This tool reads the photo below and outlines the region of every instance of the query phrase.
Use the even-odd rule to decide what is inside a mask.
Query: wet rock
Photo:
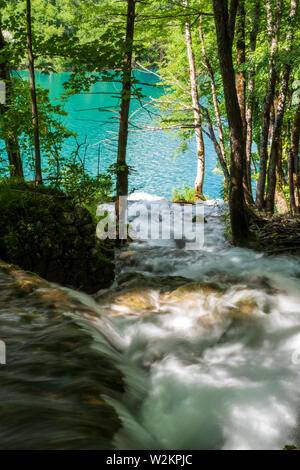
[[[180,277],[173,279],[170,277],[146,277],[139,275],[140,279],[131,279],[127,282],[123,280],[122,284],[106,290],[102,290],[97,293],[95,297],[96,301],[104,308],[107,314],[118,315],[136,315],[143,316],[153,314],[163,314],[170,313],[174,304],[178,305],[188,301],[191,308],[197,309],[201,302],[212,296],[220,296],[222,293],[218,286],[207,283],[187,283],[185,279]]]
[[[135,255],[136,251],[122,251],[119,256],[119,259],[124,260],[128,259],[129,258],[130,258]]]
[[[243,298],[236,302],[235,306],[230,308],[229,311],[231,316],[236,319],[244,319],[253,317],[254,315],[258,310],[258,305],[256,299],[251,296],[248,296]]]
[[[151,276],[138,272],[127,272],[119,275],[118,280],[118,289],[122,290],[125,287],[131,288],[135,287],[142,288],[151,288],[156,289],[159,287],[160,292],[169,292],[174,289],[187,283],[187,279],[183,277],[179,276]]]
[[[216,317],[211,314],[206,314],[198,317],[196,322],[198,326],[203,327],[201,328],[211,329],[215,324],[217,320]]]
[[[211,283],[204,283],[194,282],[183,285],[179,287],[175,290],[165,295],[165,299],[177,301],[178,300],[184,300],[191,297],[191,295],[196,294],[204,295],[205,296],[214,295],[221,296],[222,292],[218,285]]]
[[[272,284],[271,280],[264,276],[257,275],[253,275],[249,277],[249,285],[250,285],[256,288],[263,289],[267,292],[271,294],[277,293],[279,291]]]
[[[136,290],[130,290],[123,294],[117,295],[114,299],[115,305],[120,305],[126,307],[130,310],[138,311],[141,310],[147,310],[155,308],[155,307],[151,298],[149,295],[149,292],[147,292],[135,289]]]
[[[199,222],[202,223],[207,223],[207,219],[202,215],[195,215],[194,217],[193,215],[192,222],[195,223]]]

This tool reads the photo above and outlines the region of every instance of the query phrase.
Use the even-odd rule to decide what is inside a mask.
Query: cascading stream
[[[125,395],[122,406],[115,403],[115,407],[123,418],[124,426],[115,437],[116,448],[209,449],[281,449],[287,444],[299,444],[300,350],[300,261],[290,256],[268,256],[246,249],[232,247],[223,237],[224,227],[221,216],[227,208],[222,200],[203,202],[205,219],[195,223],[204,224],[205,232],[204,246],[198,250],[187,250],[184,246],[178,247],[176,240],[136,241],[124,252],[119,254],[120,270],[116,284],[107,297],[107,292],[96,296],[101,308],[110,316],[126,341],[126,357],[144,372],[145,394],[133,400]],[[173,208],[167,200],[134,194],[130,203],[138,211],[139,205],[151,206],[153,220],[159,222],[164,211]],[[132,378],[127,381],[128,389],[132,392],[134,385]]]
[[[135,240],[116,254],[117,271],[116,280],[111,288],[100,291],[93,297],[52,285],[22,272],[11,273],[2,269],[0,273],[0,319],[1,337],[7,341],[7,365],[0,367],[1,390],[0,448],[19,448],[216,449],[280,449],[287,444],[300,445],[299,426],[300,377],[300,260],[290,256],[268,256],[246,249],[232,247],[223,237],[224,225],[221,215],[228,209],[222,200],[213,200],[200,203],[204,208],[204,217],[193,217],[193,227],[204,228],[204,245],[195,250],[187,250],[187,238],[175,239],[176,225],[172,227],[170,240]],[[130,223],[135,230],[149,218],[142,209],[151,207],[152,223],[158,224],[171,212],[181,206],[150,195],[134,193],[129,199]]]

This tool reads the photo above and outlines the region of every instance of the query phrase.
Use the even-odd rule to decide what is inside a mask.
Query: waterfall
[[[38,280],[27,274],[12,274],[2,270],[0,280],[0,339],[6,342],[7,365],[0,365],[1,388],[0,399],[5,411],[0,424],[0,440],[2,448],[18,448],[18,443],[28,448],[103,448],[130,449],[281,449],[287,444],[300,445],[299,426],[300,370],[300,260],[288,255],[270,256],[247,249],[233,247],[224,237],[223,216],[228,209],[222,199],[198,203],[203,215],[198,218],[196,205],[191,206],[192,226],[204,233],[204,242],[196,249],[187,249],[188,234],[183,233],[184,243],[178,243],[175,225],[180,205],[145,194],[135,193],[129,200],[129,222],[137,235],[129,245],[116,252],[117,273],[114,284],[92,297]],[[149,220],[149,213],[142,208],[151,209],[151,226],[156,234],[162,235],[159,226],[169,213],[170,238],[138,238],[139,226]],[[107,207],[112,214],[113,205]]]

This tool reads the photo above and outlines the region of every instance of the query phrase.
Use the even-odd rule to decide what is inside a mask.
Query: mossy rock
[[[236,319],[245,319],[253,317],[254,315],[258,310],[258,305],[256,299],[251,296],[248,296],[241,299],[237,302],[236,302],[235,306],[229,309],[230,313],[231,316]]]
[[[222,292],[220,288],[217,284],[209,283],[192,282],[181,286],[176,289],[170,293],[166,294],[165,298],[169,300],[184,300],[192,295],[197,294],[205,296],[214,295],[221,296]]]
[[[150,310],[154,308],[153,303],[149,297],[149,292],[145,292],[144,290],[138,289],[133,289],[121,294],[116,296],[114,300],[115,304],[126,307],[131,310],[137,311],[144,310]]]
[[[15,264],[28,271],[34,272],[46,279],[70,287],[83,290],[89,293],[93,293],[110,284],[114,278],[113,250],[105,250],[106,242],[96,239],[96,226],[90,213],[85,208],[76,206],[73,201],[58,194],[52,194],[52,190],[46,188],[42,186],[38,188],[23,183],[17,187],[6,184],[0,184],[0,202],[2,211],[0,225],[0,257],[6,262]]]
[[[152,313],[156,311],[156,305],[153,296],[153,289],[138,288],[126,289],[125,287],[122,291],[108,290],[100,291],[96,298],[97,302],[105,309],[107,314],[114,315],[136,315],[138,314],[142,316]]]

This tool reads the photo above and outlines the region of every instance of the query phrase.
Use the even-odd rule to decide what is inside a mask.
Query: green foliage
[[[92,214],[96,214],[96,208],[98,204],[111,201],[113,189],[113,181],[111,175],[102,173],[96,176],[89,175],[85,170],[83,165],[72,158],[70,162],[64,161],[62,169],[61,168],[59,179],[53,183],[56,187],[62,188],[65,194],[73,199],[77,204],[82,205],[89,209]]]
[[[53,229],[53,221],[50,212],[50,208],[53,204],[52,198],[53,192],[44,187],[35,188],[22,182],[3,180],[0,185],[0,202],[2,209],[1,213],[0,236],[0,248],[1,258],[6,261],[21,265],[21,261],[30,257],[30,252],[34,253],[43,249],[51,249],[51,243],[48,237],[48,231]],[[55,223],[55,228],[58,238],[63,236],[60,226]]]
[[[19,137],[20,150],[24,162],[29,169],[33,170],[34,166],[33,151],[34,153],[33,140],[33,130],[30,90],[28,82],[17,77],[11,77],[11,88],[10,103],[6,112],[0,116],[0,138],[4,140],[13,135]],[[74,134],[68,131],[62,123],[60,117],[67,115],[60,104],[52,104],[49,97],[49,91],[37,86],[37,98],[39,113],[40,146],[43,157],[44,171],[50,173],[54,166],[56,169],[63,142]],[[0,150],[4,151],[4,147]]]
[[[230,214],[228,213],[226,213],[221,216],[221,220],[223,221],[224,225],[224,237],[230,242],[232,242],[232,232],[230,218]]]
[[[85,205],[95,211],[96,203],[107,201],[111,195],[113,182],[110,174],[102,174],[95,176],[89,175],[85,170],[83,162],[79,160],[78,150],[69,157],[61,157],[62,145],[65,140],[71,137],[76,137],[74,133],[68,131],[59,119],[67,114],[61,105],[51,103],[48,90],[37,87],[37,97],[39,112],[40,144],[43,160],[43,169],[45,180],[51,188],[62,191],[80,205]],[[34,170],[33,126],[31,116],[31,104],[29,83],[13,76],[11,83],[11,103],[7,111],[0,116],[0,137],[4,140],[10,136],[15,135],[19,137],[21,155],[26,168],[27,175]],[[2,157],[1,164],[2,176],[6,176],[9,168],[5,157]]]
[[[172,193],[172,201],[175,202],[187,202],[189,203],[194,202],[195,196],[194,188],[191,188],[187,183],[183,183],[182,186],[177,187],[173,188]]]
[[[224,136],[226,156],[229,161],[230,142],[216,40],[215,28],[211,2],[189,0],[189,6],[174,0],[154,0],[150,2],[136,2],[135,40],[132,46],[135,63],[140,62],[157,74],[165,92],[163,96],[152,103],[159,112],[158,125],[181,139],[176,153],[185,151],[189,142],[194,136],[194,119],[190,93],[188,60],[185,41],[185,22],[189,20],[198,78],[197,83],[201,103],[208,109],[215,130],[217,123],[212,98],[210,78],[202,56],[199,32],[199,11],[204,11],[202,26],[206,52],[214,74]],[[47,72],[51,71],[68,70],[73,74],[65,85],[65,99],[71,94],[89,90],[90,86],[100,80],[119,80],[126,48],[124,37],[126,22],[126,3],[113,0],[32,0],[33,47],[37,69]],[[44,170],[52,181],[61,181],[64,189],[74,196],[78,185],[78,201],[88,200],[91,194],[97,194],[97,187],[103,188],[103,194],[109,193],[109,178],[104,175],[93,178],[86,174],[78,161],[73,162],[72,155],[63,162],[60,156],[62,142],[72,135],[61,123],[60,118],[64,113],[63,108],[50,103],[46,91],[38,88],[38,104],[40,116],[40,128]],[[254,99],[253,140],[257,148],[253,150],[253,160],[257,165],[259,160],[259,146],[262,123],[262,111],[268,80],[270,55],[271,51],[268,33],[266,7],[262,4],[255,52],[250,52],[250,37],[254,20],[254,0],[245,0],[246,20],[246,62],[235,69],[245,71],[247,82],[251,69],[255,67],[255,87],[253,97],[246,90],[247,100]],[[275,56],[277,74],[276,93],[278,94],[283,66],[288,64],[292,65],[290,94],[284,115],[282,130],[282,172],[287,176],[287,157],[290,141],[290,132],[299,96],[299,54],[300,29],[295,27],[293,48],[287,53],[290,0],[284,0],[282,4],[279,46]],[[21,152],[27,166],[32,168],[33,162],[32,129],[29,88],[27,83],[13,79],[13,104],[1,122],[1,137],[13,133],[20,137]],[[10,32],[12,38],[1,52],[1,60],[5,60],[10,66],[27,67],[26,23],[25,18],[26,0],[3,0],[1,4],[2,10],[2,28]],[[132,92],[135,98],[141,99],[142,95],[138,83],[134,80]],[[233,60],[236,65],[236,48],[233,44]],[[203,132],[207,133],[206,120],[203,116]],[[225,198],[229,192],[226,186],[223,192]],[[177,190],[181,195],[185,190]],[[283,190],[288,193],[286,185]],[[252,178],[257,179],[257,173]]]

